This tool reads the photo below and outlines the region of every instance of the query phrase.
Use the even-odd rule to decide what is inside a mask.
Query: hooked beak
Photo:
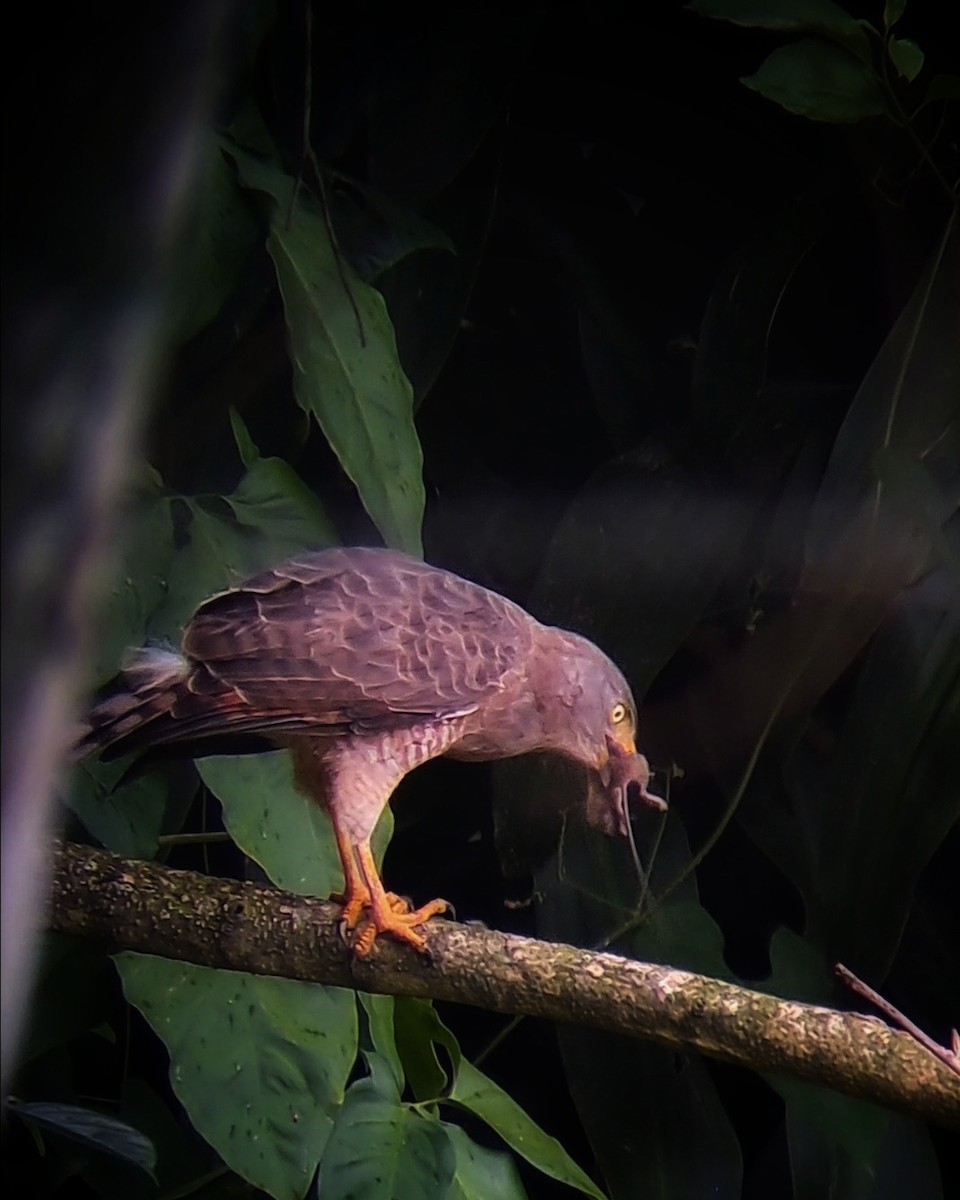
[[[627,721],[615,727],[613,737],[608,732],[605,736],[607,755],[614,755],[625,753],[629,755],[637,755],[637,750],[632,732]]]
[[[637,750],[633,736],[629,728],[625,724],[617,727],[612,735],[608,732],[604,736],[604,741],[597,753],[594,766],[605,787],[609,786],[612,778],[611,760],[620,760],[624,755],[632,757],[637,756]]]

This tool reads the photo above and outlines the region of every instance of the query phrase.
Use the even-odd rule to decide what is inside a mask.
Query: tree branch
[[[688,972],[443,921],[431,922],[429,959],[382,939],[370,960],[351,959],[337,933],[337,905],[260,886],[175,870],[74,845],[57,847],[49,924],[54,930],[106,940],[114,949],[129,949],[208,966],[297,979],[376,992],[454,1001],[503,1013],[529,1015],[582,1024],[704,1054],[756,1070],[779,1072],[960,1129],[960,1079],[912,1038],[874,1018],[781,999]]]

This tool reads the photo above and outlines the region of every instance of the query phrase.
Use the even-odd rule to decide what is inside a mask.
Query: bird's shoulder
[[[260,677],[312,679],[329,695],[362,695],[395,710],[432,711],[476,703],[501,688],[509,674],[521,669],[536,638],[537,622],[514,602],[469,580],[396,551],[367,548],[336,548],[295,556],[202,604],[185,632],[184,649],[187,655],[248,690]]]
[[[230,589],[211,597],[200,605],[189,628],[228,626],[236,632],[245,621],[262,622],[285,620],[290,622],[374,619],[379,626],[388,621],[407,627],[442,626],[454,621],[458,627],[528,633],[537,622],[517,604],[482,585],[398,551],[365,547],[337,547],[296,555]]]

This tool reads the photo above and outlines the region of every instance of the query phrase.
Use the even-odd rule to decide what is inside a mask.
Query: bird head
[[[586,638],[555,629],[561,651],[554,660],[558,671],[547,702],[550,708],[560,705],[562,719],[554,725],[560,733],[552,748],[587,767],[589,783],[586,814],[588,822],[608,834],[628,834],[628,802],[633,796],[657,811],[666,811],[666,803],[647,789],[651,773],[646,757],[636,749],[637,710],[629,685],[615,664]]]

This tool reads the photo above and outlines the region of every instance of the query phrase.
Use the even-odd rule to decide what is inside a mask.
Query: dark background
[[[507,594],[541,617],[585,631],[622,663],[641,702],[641,741],[663,783],[671,762],[684,768],[670,799],[694,851],[716,829],[770,707],[757,683],[759,717],[730,712],[758,669],[745,650],[757,628],[782,629],[804,602],[803,532],[858,389],[940,243],[954,201],[942,181],[956,179],[957,147],[950,106],[931,106],[908,132],[881,117],[852,125],[820,124],[789,113],[741,85],[784,36],[708,20],[674,4],[614,5],[317,5],[312,28],[312,135],[344,253],[356,268],[387,251],[363,185],[444,231],[457,250],[421,250],[376,273],[415,392],[427,497],[424,556]],[[112,315],[150,286],[172,299],[191,238],[190,202],[173,243],[155,237],[159,201],[150,186],[154,147],[185,109],[226,129],[256,103],[289,171],[298,169],[304,108],[305,8],[278,6],[57,10],[27,26],[9,59],[8,396],[4,406],[5,552],[45,507],[70,530],[71,478],[28,420],[25,396],[43,394],[58,364],[83,358]],[[147,457],[172,492],[229,492],[239,475],[228,410],[239,410],[262,453],[286,458],[321,498],[347,545],[380,538],[319,429],[306,423],[293,398],[284,317],[265,251],[253,243],[239,253],[230,298],[202,329],[161,341],[140,436]],[[504,907],[546,890],[559,828],[550,798],[518,816],[498,767],[432,763],[403,785],[385,875],[400,893],[448,896],[462,920],[581,940],[549,906]],[[735,817],[696,873],[700,905],[720,929],[726,968],[751,983],[770,974],[770,936],[780,927],[811,933],[809,882],[770,843],[800,835]],[[916,588],[939,568],[930,563],[873,591],[849,640],[829,644],[817,681],[779,715],[760,784],[788,776],[844,777],[832,754],[853,708],[872,640],[898,605],[956,614],[956,574],[918,602]],[[908,873],[912,877],[902,928],[883,954],[863,953],[869,980],[942,1041],[956,1016],[956,826]],[[570,1082],[574,1050],[560,1054],[552,1027],[525,1020],[484,1066],[582,1164],[598,1166]],[[792,1194],[781,1098],[755,1075],[710,1063],[708,1069],[742,1148],[745,1197]],[[925,797],[933,811],[953,811],[956,755],[943,731],[956,707],[956,637],[940,662],[948,677]],[[913,5],[896,30],[925,50],[924,80],[957,67],[945,6]],[[483,1050],[504,1022],[483,1012],[444,1011],[469,1056]],[[133,1063],[162,1082],[165,1061],[144,1027],[134,1024]],[[119,1066],[82,1062],[86,1088],[109,1093]],[[690,726],[691,694],[713,714],[712,741]],[[943,1133],[931,1132],[948,1191],[957,1169]],[[530,1197],[570,1194],[523,1167]],[[88,1194],[75,1178],[57,1187],[34,1175],[34,1194]],[[768,655],[787,666],[795,641],[770,633]],[[956,507],[943,514],[943,529],[956,554]],[[826,959],[856,951],[819,939]],[[213,869],[244,869],[227,851]],[[917,150],[927,143],[939,177]],[[879,23],[878,5],[856,13]],[[99,470],[91,455],[73,469]]]

